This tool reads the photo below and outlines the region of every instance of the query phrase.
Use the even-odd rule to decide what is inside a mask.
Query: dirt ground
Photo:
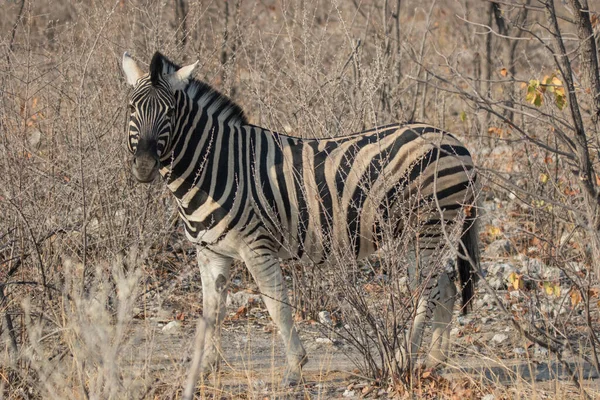
[[[281,396],[288,398],[387,398],[399,396],[388,384],[380,385],[361,375],[355,361],[361,358],[354,348],[334,335],[328,335],[328,330],[315,321],[302,321],[297,324],[310,359],[304,368],[304,384],[294,388],[284,388],[279,385],[286,363],[282,343],[265,309],[259,303],[245,317],[236,316],[236,310],[229,307],[229,317],[223,327],[223,361],[220,373],[209,375],[199,386],[198,396],[213,398],[269,398]],[[446,365],[430,376],[438,382],[451,382],[462,384],[467,381],[477,389],[468,398],[500,399],[505,398],[578,398],[577,391],[558,360],[541,349],[520,339],[493,306],[480,304],[469,316],[459,316],[456,311],[451,336],[451,356]],[[158,314],[139,319],[131,328],[131,336],[141,338],[130,347],[132,364],[139,368],[141,377],[145,376],[149,391],[158,394],[162,391],[171,391],[185,381],[196,323],[193,317],[168,318],[170,314],[182,316],[182,304],[164,306]],[[571,363],[571,368],[579,372],[590,395],[600,399],[600,380],[592,365]],[[460,394],[447,392],[431,398],[459,398],[451,396]],[[155,379],[150,385],[147,377]]]

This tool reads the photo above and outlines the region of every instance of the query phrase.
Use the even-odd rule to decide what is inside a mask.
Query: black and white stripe
[[[160,162],[159,171],[176,198],[188,238],[212,259],[240,259],[246,262],[262,290],[266,287],[286,298],[278,259],[291,259],[319,263],[325,262],[336,252],[349,250],[357,260],[375,252],[387,232],[392,231],[397,235],[407,229],[415,229],[416,251],[423,266],[443,247],[447,234],[444,230],[460,229],[470,257],[476,261],[476,245],[467,242],[473,236],[475,170],[470,153],[453,135],[426,124],[393,124],[346,136],[327,139],[308,139],[284,135],[249,124],[240,107],[202,82],[190,80],[179,90],[173,90],[167,78],[182,70],[157,52],[152,61],[149,74],[138,78],[131,98],[132,112],[129,127],[129,150],[136,155],[139,140],[153,141]],[[458,267],[464,286],[463,300],[469,300],[473,291],[471,270],[464,256],[458,258]],[[429,271],[435,283],[438,272]],[[427,291],[433,290],[436,284],[427,284]],[[472,210],[465,216],[464,207]]]

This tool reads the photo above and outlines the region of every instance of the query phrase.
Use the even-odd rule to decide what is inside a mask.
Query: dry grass
[[[511,96],[524,103],[519,83],[555,71],[552,59],[532,40],[519,47],[514,81],[503,81],[498,75],[505,66],[501,41],[492,44],[492,60],[486,60],[486,37],[479,26],[464,21],[487,23],[487,3],[478,1],[402,1],[398,17],[395,2],[356,2],[333,0],[170,2],[133,0],[104,2],[1,2],[0,7],[0,277],[3,348],[0,357],[0,398],[179,398],[185,379],[194,329],[188,327],[167,341],[157,325],[175,320],[193,321],[200,314],[199,283],[193,252],[175,222],[175,204],[163,184],[139,185],[131,178],[125,140],[125,101],[128,91],[118,62],[126,49],[143,63],[157,50],[182,63],[200,60],[197,77],[224,91],[242,106],[252,123],[303,137],[329,137],[395,121],[420,120],[448,129],[464,139],[490,180],[484,190],[489,203],[509,207],[489,211],[482,238],[485,245],[499,237],[508,237],[522,253],[561,269],[584,289],[598,287],[594,277],[569,270],[570,261],[589,266],[590,255],[576,215],[583,207],[567,164],[544,153],[496,117],[487,117],[465,93],[486,92],[485,71],[493,71],[489,94],[496,100]],[[407,387],[424,396],[475,398],[492,393],[499,398],[559,398],[583,396],[561,377],[540,385],[516,375],[508,381],[490,382],[481,371],[456,370],[448,381],[427,376],[406,386],[377,382],[388,394],[407,395]],[[326,308],[350,323],[346,333],[361,334],[360,317],[350,318],[352,308],[333,291],[323,296],[323,286],[342,290],[337,272],[348,266],[342,259],[325,279],[315,280],[309,275],[296,275],[297,299],[307,318]],[[570,350],[592,359],[593,343],[582,305],[573,304],[566,316],[552,318],[539,314],[544,290],[533,285],[521,320],[570,337],[580,334],[580,346]],[[253,398],[286,393],[286,389],[256,383],[251,366],[234,365],[233,382],[216,377],[198,388],[200,397]],[[372,267],[357,267],[356,299],[393,298],[400,283],[376,281],[382,270],[400,279],[403,273],[397,255]],[[310,385],[296,389],[295,395],[322,398],[341,396],[336,390],[353,382],[374,382],[334,371],[339,367],[325,360]],[[531,112],[517,123],[545,144],[554,141],[545,116]],[[259,379],[278,381],[281,359],[274,333],[267,376]],[[248,320],[237,339],[269,326],[265,315]],[[358,375],[377,373],[377,365],[346,348],[364,369]],[[241,267],[235,275],[234,290],[252,284]],[[556,120],[568,118],[545,103],[541,110]],[[402,306],[379,317],[404,319]],[[591,322],[597,326],[598,312],[592,296]],[[302,325],[303,336],[319,331],[311,325]],[[541,172],[551,178],[552,188],[539,179]],[[239,350],[252,359],[252,345]],[[7,329],[6,313],[12,318],[13,330]],[[505,145],[505,154],[493,151]]]

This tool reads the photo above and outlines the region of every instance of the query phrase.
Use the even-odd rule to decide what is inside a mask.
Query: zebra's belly
[[[370,238],[358,237],[349,238],[348,235],[333,237],[335,238],[312,235],[306,235],[304,243],[301,245],[297,242],[283,244],[278,253],[279,258],[283,260],[295,260],[303,263],[316,264],[320,264],[338,260],[360,260],[366,258],[378,249],[376,237],[374,233]]]

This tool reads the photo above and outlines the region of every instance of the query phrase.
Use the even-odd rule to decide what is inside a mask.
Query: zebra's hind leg
[[[205,374],[218,369],[220,357],[220,347],[221,325],[226,313],[227,287],[229,281],[230,269],[232,262],[231,258],[219,255],[205,248],[197,247],[197,256],[201,275],[203,295],[203,316],[206,322],[205,339],[204,351],[202,357],[201,369]]]
[[[288,299],[287,290],[278,259],[275,255],[258,255],[254,254],[249,258],[245,259],[246,265],[253,276],[262,294],[265,303],[271,317],[278,328],[284,343],[287,357],[288,365],[283,381],[283,385],[287,386],[296,384],[301,380],[302,374],[301,368],[307,361],[306,352],[301,342],[293,323],[292,310]]]
[[[424,330],[427,322],[433,313],[434,304],[431,301],[431,297],[436,295],[437,291],[437,276],[432,276],[424,283],[425,287],[421,291],[417,302],[415,315],[410,330],[406,330],[405,335],[405,341],[396,353],[396,360],[400,368],[404,370],[408,368],[416,368],[418,353],[421,346]],[[405,347],[409,348],[408,354],[406,354]],[[414,290],[418,289],[413,286]]]
[[[439,278],[436,292],[431,295],[434,308],[432,326],[432,347],[430,351],[425,365],[429,368],[435,367],[446,361],[448,357],[450,342],[450,328],[453,314],[453,310],[457,295],[456,286],[447,273],[442,273]]]

